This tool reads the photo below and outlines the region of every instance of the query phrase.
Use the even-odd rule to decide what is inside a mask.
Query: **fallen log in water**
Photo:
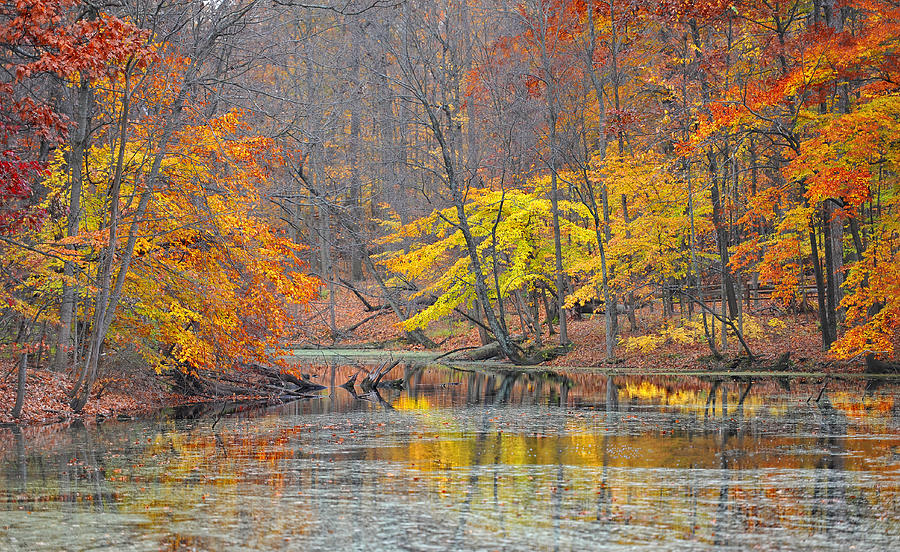
[[[304,374],[299,378],[292,374],[273,367],[263,366],[258,364],[254,364],[249,367],[257,374],[267,379],[269,388],[274,387],[283,390],[284,393],[298,395],[319,391],[327,387],[310,380],[308,375]]]
[[[368,391],[377,387],[384,376],[400,363],[400,359],[384,361],[384,363],[367,374],[360,384],[360,386],[364,391]]]
[[[354,389],[357,378],[359,374],[359,372],[353,374],[344,384],[340,385],[340,387],[348,389]]]
[[[378,383],[376,387],[383,388],[402,389],[406,383],[402,377],[397,379],[389,380]]]

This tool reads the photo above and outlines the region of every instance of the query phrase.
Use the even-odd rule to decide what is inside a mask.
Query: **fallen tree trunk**
[[[345,383],[340,386],[341,387],[348,389],[354,389],[357,378],[359,374],[359,372],[353,374]]]
[[[387,305],[378,309],[375,313],[370,315],[366,317],[362,320],[353,324],[344,330],[341,331],[342,334],[346,334],[350,333],[354,331],[364,324],[382,315],[387,313],[390,309]]]
[[[371,371],[362,381],[360,385],[363,391],[368,391],[377,387],[384,376],[400,363],[400,359],[386,361],[380,366]]]
[[[476,361],[481,360],[486,360],[498,357],[499,356],[503,356],[503,352],[498,342],[494,341],[486,345],[470,350],[463,355],[464,359]]]

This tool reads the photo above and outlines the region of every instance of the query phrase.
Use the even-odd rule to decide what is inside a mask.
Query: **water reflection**
[[[654,548],[717,549],[842,549],[854,546],[885,550],[900,537],[900,431],[894,382],[870,389],[861,381],[776,380],[733,378],[624,377],[573,373],[495,371],[483,372],[407,365],[396,369],[408,386],[370,391],[341,387],[360,368],[328,366],[311,374],[326,386],[320,397],[284,405],[214,405],[131,422],[111,421],[92,427],[5,429],[0,444],[0,550],[269,550],[275,549],[446,550],[560,550]]]

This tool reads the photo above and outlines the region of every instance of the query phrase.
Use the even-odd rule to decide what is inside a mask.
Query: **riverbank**
[[[658,306],[639,309],[635,312],[636,329],[631,329],[626,317],[619,316],[620,332],[614,365],[632,371],[652,371],[663,365],[671,372],[734,369],[733,360],[746,354],[734,334],[728,335],[726,347],[721,344],[721,329],[717,328],[715,345],[722,358],[716,358],[706,341],[700,313],[686,323],[683,317],[664,318]],[[376,290],[372,285],[358,284],[368,305],[349,289],[336,288],[334,307],[336,336],[329,329],[329,303],[325,297],[313,303],[294,340],[294,346],[307,348],[348,349],[371,347],[411,350],[425,350],[422,346],[404,341],[395,312],[378,304]],[[864,371],[864,360],[840,361],[830,358],[822,349],[821,338],[814,313],[790,314],[767,303],[752,311],[748,310],[744,319],[744,339],[760,364],[755,368],[822,373],[855,373]],[[567,352],[543,362],[541,366],[569,366],[611,368],[606,359],[604,319],[602,314],[570,316],[567,322],[571,346]],[[436,354],[477,347],[481,342],[477,326],[459,314],[430,324],[424,333],[438,345]],[[540,339],[545,349],[558,343],[558,333],[550,334],[545,325]],[[522,333],[520,319],[508,313],[507,324],[512,335]]]
[[[81,413],[74,413],[69,405],[69,395],[73,382],[70,375],[45,369],[29,369],[27,373],[26,392],[21,415],[17,420],[10,413],[15,402],[16,392],[16,381],[11,360],[1,360],[0,365],[0,374],[6,375],[0,381],[0,424],[45,425],[81,420],[85,422],[117,416],[134,416],[163,408],[192,402],[197,399],[167,391],[153,376],[149,370],[131,369],[126,377],[101,378],[94,389],[94,394]]]
[[[568,351],[532,368],[541,369],[591,371],[619,374],[778,374],[792,375],[861,374],[865,368],[862,361],[834,361],[823,352],[814,317],[806,314],[792,315],[769,308],[748,315],[745,338],[757,361],[752,366],[735,362],[745,354],[735,338],[731,338],[726,349],[717,341],[722,358],[716,358],[697,334],[697,326],[676,325],[646,307],[636,312],[638,331],[630,331],[625,320],[615,362],[606,362],[603,315],[568,319],[569,335],[572,345]],[[329,330],[329,303],[325,298],[313,303],[303,318],[292,344],[296,352],[287,362],[301,366],[359,364],[393,355],[412,362],[424,363],[453,350],[477,347],[480,343],[479,328],[459,315],[432,324],[425,332],[439,347],[429,350],[404,340],[395,314],[389,309],[379,309],[374,299],[368,306],[346,288],[336,292],[335,309],[336,337]],[[128,416],[198,401],[198,397],[175,394],[152,370],[129,363],[106,368],[105,373],[116,376],[101,378],[91,399],[81,414],[75,414],[68,405],[68,393],[73,383],[69,375],[44,369],[29,369],[26,396],[22,415],[17,421],[9,414],[15,401],[15,372],[11,360],[0,360],[0,424],[42,425],[78,419],[89,421],[99,417]],[[545,349],[557,342],[559,336],[546,331],[541,336]],[[509,316],[508,324],[513,334],[519,330],[518,320]],[[479,362],[503,367],[502,359]],[[228,396],[206,398],[212,402]],[[457,361],[470,368],[463,358]]]

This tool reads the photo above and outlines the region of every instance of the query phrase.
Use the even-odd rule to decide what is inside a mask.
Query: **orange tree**
[[[811,12],[796,2],[774,7],[762,3],[732,8],[743,32],[744,51],[760,60],[756,70],[734,80],[707,121],[703,122],[694,138],[709,136],[712,129],[726,128],[757,137],[768,146],[771,165],[777,168],[754,195],[743,221],[760,230],[740,251],[757,255],[760,277],[775,285],[781,297],[791,299],[802,282],[803,267],[811,267],[816,282],[823,346],[839,357],[851,358],[861,353],[896,354],[897,315],[896,294],[897,255],[896,216],[897,99],[900,70],[897,51],[900,46],[900,10],[893,3],[873,0],[822,12],[816,4]]]
[[[143,218],[143,229],[134,246],[134,254],[106,345],[118,348],[134,347],[156,370],[177,369],[188,373],[200,370],[216,371],[242,363],[278,363],[282,352],[279,343],[293,327],[293,306],[306,304],[319,290],[319,281],[303,272],[304,266],[297,256],[301,248],[261,216],[261,198],[258,191],[281,156],[271,140],[254,135],[240,112],[230,112],[205,123],[186,127],[174,135],[171,150],[163,161],[157,189]],[[79,274],[96,274],[97,250],[106,246],[107,234],[101,223],[105,212],[104,185],[91,190],[84,199],[84,231],[77,237]],[[149,155],[138,140],[126,145],[121,211],[126,220],[137,215],[133,199],[141,194]],[[88,152],[91,182],[107,182],[112,152],[108,146],[97,145]],[[46,184],[58,193],[65,188],[65,166],[60,155]],[[85,283],[78,314],[81,319],[92,319],[91,282]],[[43,285],[59,285],[50,275]],[[49,202],[58,200],[52,192]]]

